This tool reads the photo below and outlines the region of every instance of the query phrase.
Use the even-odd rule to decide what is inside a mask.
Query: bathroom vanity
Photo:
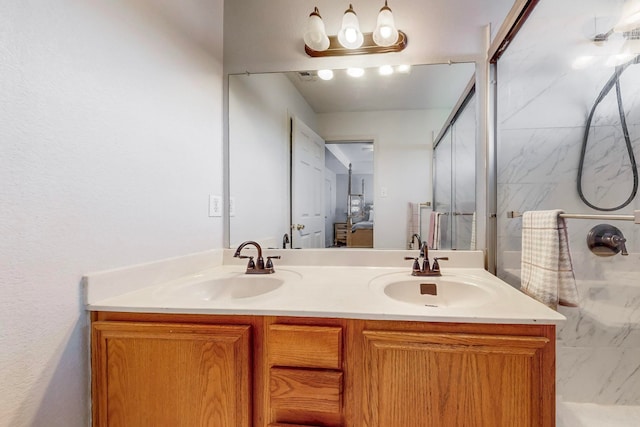
[[[264,278],[248,278],[241,265],[221,265],[205,272],[181,277],[178,269],[173,269],[176,278],[123,292],[124,288],[150,274],[148,265],[128,275],[120,271],[86,277],[92,324],[92,397],[94,426],[167,425],[233,427],[336,426],[555,426],[555,326],[563,317],[506,285],[475,265],[471,268],[455,268],[457,254],[451,254],[453,266],[441,278],[427,279],[440,289],[439,295],[390,292],[395,286],[419,286],[426,278],[411,278],[409,267],[327,266],[286,265]],[[404,251],[392,251],[394,259]]]

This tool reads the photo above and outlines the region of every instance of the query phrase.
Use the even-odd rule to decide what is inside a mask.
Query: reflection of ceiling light
[[[344,14],[339,32],[336,36],[327,36],[324,24],[317,8],[309,15],[304,35],[305,51],[311,57],[330,56],[338,56],[358,54],[374,54],[403,51],[407,44],[407,36],[396,28],[393,15],[385,0],[385,4],[379,11],[375,32],[362,34],[357,16],[351,4]]]
[[[320,79],[325,80],[329,80],[333,79],[334,75],[333,71],[328,69],[324,69],[322,70],[318,70],[317,74]]]
[[[379,74],[382,75],[389,75],[393,74],[394,70],[392,66],[388,65],[384,65],[379,68]]]
[[[373,39],[376,45],[381,46],[391,46],[397,42],[399,35],[394,23],[394,19],[391,10],[388,6],[386,0],[385,1],[385,5],[380,10],[377,20],[377,25],[373,35]]]
[[[348,68],[347,71],[346,71],[349,76],[358,78],[363,76],[365,72],[363,68]]]
[[[572,68],[576,70],[578,70],[586,68],[594,63],[596,59],[595,56],[589,55],[582,55],[584,56],[577,57],[572,63]]]
[[[329,46],[330,42],[325,30],[325,27],[317,7],[315,7],[314,11],[309,15],[304,35],[305,44],[315,51],[325,51]]]
[[[606,60],[605,65],[605,66],[609,67],[613,67],[618,66],[624,64],[634,58],[634,54],[624,53],[619,53],[621,54],[612,55]]]
[[[338,34],[338,40],[342,46],[348,49],[354,49],[358,48],[363,44],[364,38],[359,26],[359,22],[351,4],[350,5],[343,15],[342,26]]]
[[[627,0],[623,5],[622,13],[620,19],[614,28],[614,31],[619,32],[626,32],[631,31],[640,27],[640,0]]]
[[[397,72],[402,73],[409,73],[411,69],[411,67],[412,66],[404,64],[406,65],[401,65],[397,67]]]

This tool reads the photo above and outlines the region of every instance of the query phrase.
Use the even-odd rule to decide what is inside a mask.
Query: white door
[[[324,185],[325,141],[300,120],[294,117],[292,121],[292,198],[292,247],[307,248],[320,248],[324,247]]]

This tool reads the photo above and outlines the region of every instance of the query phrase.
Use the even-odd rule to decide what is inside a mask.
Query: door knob
[[[295,226],[296,230],[298,230],[299,231],[304,229],[305,227],[305,225],[303,224],[296,224]]]

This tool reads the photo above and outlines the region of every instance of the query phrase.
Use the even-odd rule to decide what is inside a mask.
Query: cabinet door
[[[94,426],[185,426],[242,427],[250,425],[251,415],[250,382],[250,326],[170,324],[126,322],[93,322],[92,362],[92,386],[94,407]]]
[[[365,427],[409,426],[434,427],[447,426],[525,427],[547,425],[541,410],[542,395],[542,350],[550,341],[544,337],[521,337],[443,333],[364,331],[364,373],[362,381],[364,386],[362,406]]]

